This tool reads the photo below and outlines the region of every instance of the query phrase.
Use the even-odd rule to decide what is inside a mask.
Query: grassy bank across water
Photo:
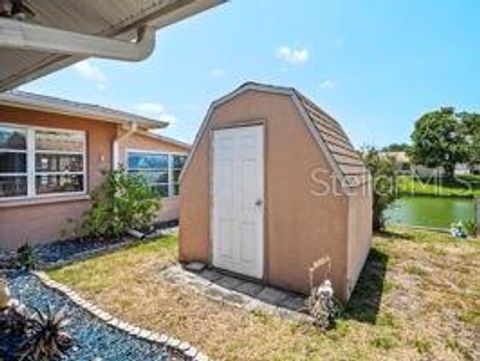
[[[426,196],[449,197],[466,197],[471,198],[476,197],[480,197],[480,176],[476,175],[461,175],[454,179],[438,178],[421,178],[410,176],[399,176],[397,185],[399,194],[403,196]]]

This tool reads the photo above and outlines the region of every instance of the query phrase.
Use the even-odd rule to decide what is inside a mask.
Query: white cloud
[[[101,71],[99,67],[92,65],[89,60],[85,60],[78,63],[74,64],[72,68],[81,76],[86,79],[95,83],[98,89],[103,90],[106,88],[106,84],[108,80],[107,76]]]
[[[276,51],[276,56],[279,58],[291,63],[295,64],[304,63],[309,60],[309,53],[308,49],[304,48],[299,48],[293,49],[287,46],[280,46]]]
[[[210,71],[210,76],[217,78],[220,78],[225,76],[227,72],[226,71],[225,69],[221,68],[215,68]]]
[[[335,85],[331,80],[327,79],[325,80],[320,84],[320,88],[325,89],[331,89],[335,87]]]
[[[177,118],[173,115],[167,112],[165,108],[162,104],[153,102],[143,102],[139,103],[135,106],[135,110],[144,116],[153,118],[161,121],[170,123],[171,124],[177,121]]]
[[[163,105],[158,103],[144,102],[145,103],[141,103],[137,104],[136,108],[140,111],[144,113],[153,114],[162,114],[166,111]]]

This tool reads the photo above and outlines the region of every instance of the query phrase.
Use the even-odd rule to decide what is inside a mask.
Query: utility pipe
[[[113,141],[112,167],[113,170],[119,169],[121,163],[119,157],[119,144],[127,139],[137,131],[138,126],[136,122],[132,122],[128,131],[120,136],[117,136]]]

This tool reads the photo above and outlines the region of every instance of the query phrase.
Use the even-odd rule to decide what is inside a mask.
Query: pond
[[[386,212],[387,220],[387,224],[401,224],[413,226],[420,226],[436,228],[449,228],[452,223],[459,220],[475,220],[475,209],[474,200],[470,198],[436,197],[420,196],[415,197],[404,197],[396,201]]]

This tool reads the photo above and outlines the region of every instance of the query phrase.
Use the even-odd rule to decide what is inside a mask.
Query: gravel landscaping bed
[[[34,307],[44,311],[49,305],[55,310],[60,310],[64,307],[70,321],[65,330],[71,335],[74,341],[74,346],[67,351],[64,360],[77,361],[81,360],[90,361],[123,361],[136,360],[149,361],[186,360],[186,357],[167,352],[166,348],[157,343],[148,341],[131,335],[98,319],[74,303],[68,298],[47,287],[36,277],[28,273],[15,273],[5,274],[13,297],[18,300],[30,310]],[[15,361],[14,352],[16,345],[19,341],[2,334],[0,329],[0,356],[5,361]]]
[[[89,238],[79,238],[54,242],[41,245],[37,245],[33,247],[38,259],[40,268],[45,269],[62,266],[93,256],[118,249],[140,241],[131,237],[124,237],[126,238],[99,240],[93,240]],[[145,239],[152,239],[171,232],[176,229],[178,222],[174,221],[170,221],[157,224],[153,232],[145,235]],[[17,253],[11,251],[8,252],[0,250],[0,268],[8,268]]]

